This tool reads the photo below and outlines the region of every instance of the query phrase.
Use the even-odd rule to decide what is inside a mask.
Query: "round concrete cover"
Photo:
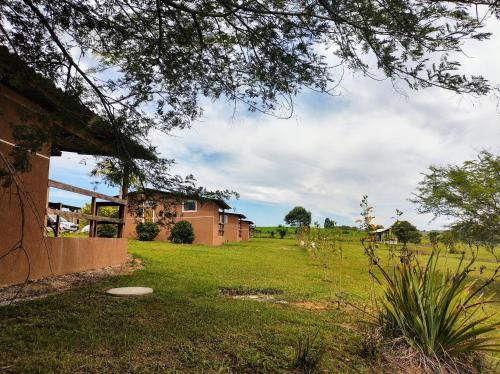
[[[113,288],[106,291],[107,294],[114,296],[139,296],[149,294],[153,292],[153,288],[143,287],[122,287],[118,288]]]

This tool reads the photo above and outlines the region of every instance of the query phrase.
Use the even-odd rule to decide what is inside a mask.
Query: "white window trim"
[[[195,200],[187,200],[182,202],[182,210],[183,214],[185,212],[197,212],[197,201]],[[185,210],[184,207],[184,203],[186,203],[187,202],[194,202],[195,204],[195,209],[193,210]]]
[[[228,224],[228,216],[227,214],[219,213],[219,224]],[[221,220],[222,217],[222,222]]]

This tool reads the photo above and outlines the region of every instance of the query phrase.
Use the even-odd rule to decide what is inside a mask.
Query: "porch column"
[[[128,166],[129,165],[125,165],[123,171],[123,176],[120,197],[126,201],[128,197],[128,192],[130,180],[130,170]],[[124,220],[124,223],[118,225],[118,230],[117,237],[122,239],[124,235],[125,221],[127,206],[120,205],[119,210],[119,219]]]

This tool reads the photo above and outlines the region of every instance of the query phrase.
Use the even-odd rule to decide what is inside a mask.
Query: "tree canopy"
[[[412,243],[416,244],[421,242],[421,234],[416,227],[407,221],[397,221],[392,227],[392,231],[398,240],[400,242],[406,245],[408,243]]]
[[[284,219],[286,223],[294,227],[301,227],[310,226],[311,222],[311,213],[301,206],[297,206],[292,209],[285,217]]]
[[[435,217],[442,216],[454,217],[455,222],[452,226],[461,240],[470,240],[490,246],[500,243],[500,155],[495,155],[486,151],[482,151],[475,160],[466,161],[461,165],[450,165],[443,167],[431,166],[418,186],[413,201],[419,205],[419,213],[432,213]]]
[[[160,166],[140,165],[130,157],[121,137],[148,144],[151,131],[168,132],[173,129],[189,127],[203,112],[203,97],[214,99],[224,98],[245,105],[250,109],[287,117],[293,112],[293,96],[305,88],[328,93],[337,86],[345,69],[356,70],[373,77],[378,70],[389,79],[404,81],[412,89],[435,86],[461,93],[485,94],[492,88],[482,76],[463,76],[453,54],[462,52],[465,39],[485,40],[491,35],[482,31],[485,20],[493,14],[500,15],[498,1],[434,1],[344,0],[332,2],[321,0],[217,0],[144,0],[131,2],[126,0],[0,0],[0,44],[5,45],[39,73],[55,82],[58,87],[90,107],[113,126],[118,158],[141,180],[157,180],[165,174],[164,184],[180,182],[168,174],[171,161],[158,159],[154,162]]]
[[[325,218],[323,227],[326,228],[334,228],[336,226],[336,222],[333,220],[327,217],[328,218]]]

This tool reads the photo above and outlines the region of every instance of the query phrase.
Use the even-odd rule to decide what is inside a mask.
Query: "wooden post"
[[[121,189],[121,199],[122,199],[126,200],[128,196],[129,180],[129,168],[126,164],[124,167],[123,173],[123,177]],[[118,224],[118,230],[117,237],[119,238],[123,238],[124,236],[124,232],[127,206],[125,205],[120,205],[119,210],[119,219],[123,219],[124,223]]]
[[[60,216],[58,215],[56,215],[56,221],[55,226],[56,226],[54,230],[54,236],[57,237],[58,237],[60,228]],[[62,203],[59,203],[58,209],[61,210],[62,210]]]
[[[89,233],[89,237],[95,237],[96,235],[96,231],[97,221],[91,220],[90,222]],[[92,196],[91,200],[90,213],[92,215],[97,215],[96,212],[96,197]]]

